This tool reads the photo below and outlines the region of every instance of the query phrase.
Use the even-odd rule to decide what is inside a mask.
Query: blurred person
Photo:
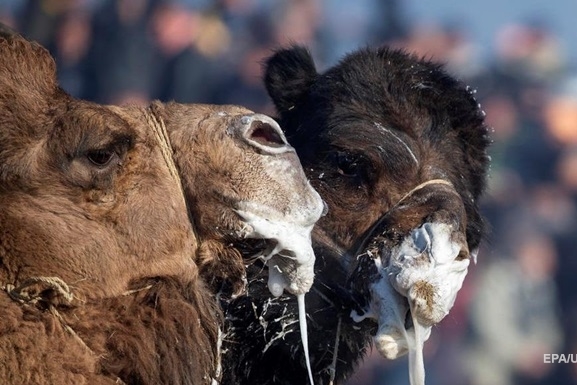
[[[543,183],[549,183],[554,181],[555,177],[553,170],[560,153],[560,148],[548,137],[542,125],[534,121],[522,119],[517,130],[516,135],[512,136],[507,142],[499,144],[500,150],[500,166],[509,172],[517,174],[524,188],[528,188]]]
[[[444,31],[446,43],[446,52],[442,60],[446,65],[449,71],[458,77],[467,81],[476,77],[485,70],[483,61],[481,58],[481,49],[473,40],[469,35],[467,28],[462,21],[448,21],[441,26]]]
[[[525,215],[519,214],[516,220],[522,221],[525,220],[530,221],[540,228],[544,232],[556,239],[563,236],[575,236],[577,228],[577,202],[573,199],[566,189],[556,181],[555,183],[542,184],[531,189],[529,199],[525,207],[521,206],[521,210],[529,212]]]
[[[91,42],[90,24],[91,20],[90,14],[92,10],[94,0],[36,0],[32,1],[21,1],[16,7],[17,0],[10,6],[16,16],[12,25],[14,29],[21,33],[29,39],[34,40],[45,46],[56,60],[59,82],[63,88],[76,97],[83,98],[90,97],[85,92],[87,83],[86,78],[90,76],[86,73],[86,54]]]
[[[214,96],[213,103],[222,104],[237,104],[242,105],[253,111],[274,115],[274,110],[262,82],[262,71],[261,64],[265,58],[269,56],[271,51],[269,46],[256,46],[242,53],[238,59],[238,66],[235,71],[230,72],[224,76]]]
[[[525,188],[522,195],[518,196],[516,204],[512,199],[508,204],[497,207],[495,211],[500,209],[500,213],[491,217],[495,235],[505,233],[512,230],[530,226],[538,228],[540,232],[547,235],[555,245],[558,267],[555,272],[556,299],[563,322],[563,333],[568,336],[577,333],[577,287],[575,281],[575,271],[577,271],[577,259],[573,258],[577,247],[577,201],[569,189],[557,180],[550,183],[537,185],[530,188]],[[514,241],[507,239],[498,239],[491,247],[496,248],[502,248]]]
[[[251,37],[250,29],[251,19],[256,16],[269,14],[274,5],[273,3],[265,0],[215,0],[213,9],[221,18],[229,31],[237,40],[238,44],[245,48]],[[237,45],[230,48],[234,50]]]
[[[490,66],[485,72],[475,76],[472,82],[479,86],[480,91],[478,97],[483,105],[487,97],[503,96],[516,105],[521,121],[521,126],[525,124],[531,126],[544,124],[542,114],[548,91],[553,84],[563,78],[565,63],[563,47],[559,44],[558,40],[542,22],[533,21],[525,23],[509,23],[502,27],[495,36],[494,57]]]
[[[327,67],[334,64],[345,55],[363,46],[382,44],[386,40],[397,38],[405,34],[405,22],[402,4],[399,0],[359,0],[355,1],[321,0],[319,18],[321,24],[319,25],[317,54],[321,60]]]
[[[315,1],[309,0],[296,0],[294,1],[281,1],[275,9],[267,9],[253,14],[247,20],[245,38],[250,44],[243,49],[236,49],[237,56],[232,58],[236,64],[234,71],[229,71],[228,76],[224,76],[213,101],[220,104],[242,104],[255,111],[271,114],[275,113],[262,81],[262,72],[261,63],[272,53],[274,49],[294,43],[302,44],[314,51],[318,26],[318,15],[319,9]]]
[[[480,50],[469,37],[465,28],[459,22],[453,21],[441,24],[436,22],[418,23],[414,24],[410,29],[406,37],[402,40],[395,42],[396,45],[400,44],[410,52],[417,54],[419,56],[426,57],[444,64],[449,72],[462,79],[470,79],[475,77],[484,69],[480,57]]]
[[[561,349],[562,333],[558,317],[558,306],[554,276],[558,260],[557,250],[552,238],[529,223],[521,221],[518,226],[510,227],[501,242],[502,248],[495,250],[493,258],[487,261],[476,282],[477,289],[472,301],[470,312],[472,329],[474,336],[468,360],[472,385],[493,385],[540,384],[553,368],[544,363],[543,357],[544,353],[556,353]]]
[[[83,98],[87,97],[86,73],[87,69],[86,57],[91,40],[90,16],[85,10],[77,10],[65,13],[56,31],[54,44],[52,52],[57,64],[57,72],[59,84],[70,94],[78,98]]]
[[[152,63],[154,56],[152,41],[147,31],[147,24],[153,0],[108,0],[101,3],[94,13],[91,32],[92,40],[87,59],[89,65],[87,79],[88,99],[103,103],[123,104],[127,102],[144,103],[151,98],[154,76]]]
[[[492,148],[493,154],[492,165],[499,164],[502,157],[503,147],[515,137],[518,133],[520,122],[520,113],[514,100],[510,97],[501,93],[495,93],[484,99],[482,105],[486,115],[486,121],[489,126],[493,128],[492,136],[495,143]]]
[[[311,50],[315,50],[317,34],[319,29],[319,21],[321,17],[321,9],[318,2],[314,0],[295,0],[291,1],[286,1],[271,14],[271,23],[273,27],[273,45],[286,46],[289,44],[296,43],[307,46]]]
[[[228,72],[220,83],[217,92],[221,97],[225,87],[226,79],[238,80],[241,65],[239,59],[258,47],[271,50],[274,46],[274,21],[277,10],[285,7],[287,0],[274,1],[262,0],[215,0],[210,12],[217,15],[227,30],[232,42],[229,46],[221,59],[224,65],[224,71]]]
[[[560,80],[561,85],[554,90],[551,95],[545,103],[544,114],[545,127],[548,133],[555,141],[563,146],[577,146],[577,75],[572,75],[565,79]]]
[[[400,0],[378,0],[376,4],[375,14],[369,27],[370,35],[373,36],[377,44],[384,42],[391,41],[405,36],[407,32],[407,18],[405,12],[404,3]]]
[[[577,138],[575,134],[577,130],[577,77],[573,75],[562,81],[561,87],[555,89],[547,103],[545,115],[546,126],[549,133],[556,141],[562,145],[562,152],[554,171],[558,179],[559,186],[572,200],[573,204],[577,207]],[[567,345],[562,352],[566,354],[577,354],[577,284],[575,280],[575,273],[577,269],[577,260],[574,253],[577,248],[577,224],[573,223],[559,238],[560,252],[560,267],[557,277],[557,283],[559,287],[559,298],[563,313],[564,327],[565,333],[569,336]],[[559,385],[572,384],[577,384],[577,364],[559,364],[552,382]],[[577,214],[573,213],[576,218]]]
[[[519,184],[524,189],[544,182],[549,183],[554,182],[555,178],[553,171],[561,150],[560,144],[548,133],[546,125],[545,103],[552,79],[536,79],[526,74],[522,62],[502,57],[509,55],[516,58],[520,54],[506,53],[498,53],[494,63],[484,72],[475,77],[471,82],[480,86],[478,98],[486,113],[487,122],[495,129],[493,135],[495,142],[491,150],[493,159],[491,172],[495,179],[491,181],[497,188],[497,194],[505,200],[518,194],[506,194],[511,187],[518,189]],[[506,46],[515,44],[500,42]],[[510,185],[510,181],[516,182]]]
[[[562,147],[548,134],[543,117],[543,107],[541,103],[533,105],[527,100],[503,99],[509,102],[513,102],[513,105],[502,104],[498,106],[490,102],[493,97],[489,97],[489,103],[485,103],[488,120],[495,124],[496,141],[501,140],[495,145],[495,150],[498,154],[499,167],[511,170],[519,175],[524,186],[529,187],[544,183],[549,183],[555,181],[554,168]],[[546,93],[544,90],[538,91],[534,88],[521,86],[518,91],[517,96],[526,95],[536,92]],[[501,116],[493,115],[502,112]]]
[[[485,95],[481,103],[486,114],[486,122],[493,129],[492,134],[493,143],[489,150],[491,157],[490,177],[488,181],[490,194],[485,197],[483,205],[484,212],[487,217],[488,223],[494,223],[503,216],[505,207],[510,207],[521,200],[525,193],[521,175],[508,164],[508,155],[511,144],[519,134],[521,117],[518,107],[512,96],[505,92],[498,91]]]
[[[557,183],[558,176],[554,171],[565,146],[577,145],[577,98],[565,92],[549,96],[550,92],[545,86],[522,81],[512,84],[509,90],[505,87],[481,101],[487,114],[487,120],[495,129],[494,135],[495,143],[491,151],[494,156],[492,173],[498,178],[499,173],[511,174],[516,173],[524,188],[538,186],[542,183]],[[564,80],[564,84],[571,84]]]
[[[515,72],[520,76],[539,81],[548,81],[558,77],[562,72],[565,66],[564,50],[558,38],[553,34],[544,21],[535,19],[519,23],[509,23],[496,33],[496,52],[499,62],[510,71]]]
[[[164,101],[174,100],[183,103],[214,102],[214,89],[221,80],[222,75],[219,58],[230,46],[231,38],[226,28],[218,18],[203,13],[203,7],[181,1],[166,0],[158,2],[153,11],[150,23],[155,48],[154,75],[155,82],[152,97]]]
[[[18,21],[18,31],[31,40],[37,41],[42,45],[51,48],[54,41],[57,28],[61,21],[62,15],[75,8],[81,7],[82,0],[28,0],[22,7]]]

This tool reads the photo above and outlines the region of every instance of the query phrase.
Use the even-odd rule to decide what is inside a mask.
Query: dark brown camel
[[[345,57],[340,63],[319,74],[309,52],[302,46],[277,51],[265,64],[265,84],[279,114],[278,118],[290,142],[296,149],[307,175],[328,205],[328,214],[319,221],[313,232],[313,242],[316,255],[315,282],[307,297],[310,336],[309,347],[316,385],[344,383],[373,342],[384,357],[392,359],[407,353],[408,339],[415,335],[415,322],[422,330],[421,339],[425,341],[432,327],[447,315],[466,275],[470,260],[474,259],[485,230],[479,210],[479,200],[485,188],[489,160],[486,151],[490,141],[483,114],[470,89],[447,74],[441,66],[400,51],[385,48],[360,50]],[[246,295],[223,302],[229,335],[225,358],[225,382],[249,384],[292,384],[306,382],[306,372],[299,338],[291,321],[296,313],[294,299],[285,296],[271,301],[258,269],[251,268],[248,275],[250,284]]]

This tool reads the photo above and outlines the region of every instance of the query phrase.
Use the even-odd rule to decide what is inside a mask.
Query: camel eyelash
[[[116,152],[108,150],[93,150],[95,151],[90,151],[86,153],[86,158],[94,165],[101,168],[108,166],[111,163],[115,156],[119,156]]]
[[[98,167],[103,168],[109,165],[115,157],[121,158],[132,146],[132,141],[130,137],[124,136],[116,138],[107,145],[95,147],[82,152],[81,156],[87,159],[92,164]]]

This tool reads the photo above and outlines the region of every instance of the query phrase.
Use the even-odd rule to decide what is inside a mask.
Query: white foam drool
[[[425,385],[425,372],[423,354],[424,342],[426,338],[426,334],[430,331],[430,327],[426,327],[420,324],[417,319],[410,300],[409,305],[413,323],[413,327],[412,332],[407,330],[407,339],[409,352],[408,356],[410,385]]]
[[[435,303],[432,310],[434,322],[438,322],[448,314],[454,303],[458,293],[466,276],[470,259],[456,260],[461,246],[451,240],[452,228],[448,225],[440,223],[426,223],[414,230],[410,236],[406,238],[397,250],[392,254],[389,266],[391,273],[391,282],[398,292],[406,296],[415,283],[422,281],[426,282],[435,288]]]
[[[268,288],[273,296],[278,297],[286,290],[297,296],[299,319],[299,325],[307,370],[310,384],[314,385],[308,345],[308,335],[306,318],[305,295],[313,284],[314,276],[314,266],[315,258],[311,242],[311,233],[313,225],[305,226],[280,221],[276,222],[266,219],[247,211],[237,210],[237,212],[253,230],[245,236],[249,237],[262,238],[276,241],[276,245],[268,254],[262,257],[266,262],[269,268],[268,273]]]
[[[371,295],[373,299],[371,303],[372,312],[377,315],[377,319],[379,327],[374,339],[375,345],[380,354],[389,359],[395,359],[407,353],[408,345],[406,333],[404,326],[404,319],[407,309],[407,303],[406,299],[396,292],[390,283],[385,273],[378,281],[371,286]]]
[[[371,287],[371,293],[373,300],[371,304],[371,311],[378,314],[379,327],[374,339],[375,344],[379,352],[388,359],[395,359],[403,355],[408,351],[410,385],[425,385],[425,374],[423,354],[424,343],[430,334],[431,327],[421,325],[418,321],[411,303],[413,301],[408,301],[393,288],[388,278],[388,268],[384,268],[381,272],[381,277]],[[405,329],[404,315],[408,309],[410,311],[413,323],[413,328]],[[376,265],[380,267],[380,260],[376,259]]]
[[[276,242],[275,248],[267,255],[263,257],[269,268],[268,286],[272,295],[277,297],[283,294],[285,289],[295,295],[307,293],[314,281],[314,266],[315,258],[311,242],[311,232],[314,225],[304,226],[282,221],[273,221],[244,210],[237,210],[238,214],[242,216],[246,224],[253,229],[246,237],[268,239]]]
[[[297,297],[299,317],[299,324],[301,335],[301,339],[305,356],[305,360],[310,383],[312,385],[314,385],[314,383],[311,366],[310,359],[308,343],[308,337],[306,317],[305,294],[298,294]]]
[[[429,322],[437,323],[448,314],[466,275],[469,260],[456,260],[461,246],[451,240],[452,228],[448,225],[440,223],[426,223],[415,229],[392,253],[388,266],[382,266],[380,260],[375,262],[382,277],[371,286],[373,312],[378,314],[379,328],[375,340],[378,349],[386,358],[396,358],[408,351],[410,385],[425,385],[425,372],[423,354],[424,343],[430,335],[432,324],[420,324],[417,316],[418,306],[425,300],[418,297],[411,299],[411,290],[417,282],[426,282],[434,288],[435,300]],[[410,311],[413,327],[406,331],[403,315]]]

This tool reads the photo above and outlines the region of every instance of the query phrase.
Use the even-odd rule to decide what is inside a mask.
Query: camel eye
[[[358,175],[359,169],[359,158],[351,154],[343,152],[338,152],[336,156],[336,162],[338,169],[339,174],[346,176],[354,176]]]
[[[99,167],[103,167],[107,166],[116,155],[115,151],[109,150],[94,150],[96,151],[91,151],[87,153],[87,157],[90,162],[95,165]]]

